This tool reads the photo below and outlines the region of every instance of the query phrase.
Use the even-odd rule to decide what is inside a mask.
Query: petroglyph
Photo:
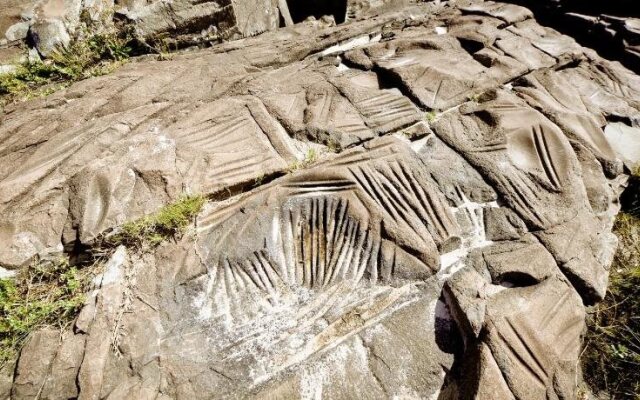
[[[23,352],[14,372],[12,394],[42,388],[41,398],[54,398],[59,384],[69,398],[382,399],[386,398],[493,399],[576,398],[577,366],[586,305],[603,297],[615,241],[610,232],[627,169],[637,164],[637,124],[640,107],[640,80],[630,72],[584,49],[574,41],[536,23],[525,8],[487,1],[462,4],[427,2],[370,18],[356,19],[375,2],[349,1],[348,24],[335,26],[323,20],[308,21],[262,35],[175,55],[174,60],[130,62],[112,74],[79,82],[44,99],[12,105],[0,117],[0,165],[10,166],[0,170],[0,276],[11,275],[35,258],[62,254],[86,258],[96,248],[96,239],[189,193],[206,197],[206,207],[184,232],[144,251],[120,248],[107,264],[123,267],[116,277],[107,269],[74,325],[64,336],[40,334]],[[110,350],[115,336],[118,356]]]
[[[584,198],[584,190],[581,183],[570,178],[578,168],[577,161],[568,141],[559,128],[539,113],[523,105],[511,95],[500,91],[495,94],[496,98],[478,105],[470,103],[461,108],[459,113],[447,113],[436,123],[435,130],[450,146],[463,153],[466,159],[477,168],[482,170],[513,209],[532,226],[541,228],[553,226],[574,216],[579,208],[574,202],[568,208],[560,205],[551,210],[543,205],[552,198]]]

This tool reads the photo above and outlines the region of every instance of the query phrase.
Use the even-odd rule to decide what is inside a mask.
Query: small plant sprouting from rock
[[[305,155],[305,157],[303,161],[305,165],[309,165],[313,163],[317,160],[318,155],[316,149],[312,148],[310,148]]]
[[[623,212],[617,218],[614,229],[619,239],[619,247],[610,270],[610,278],[608,291],[604,301],[598,305],[589,313],[587,333],[585,339],[585,348],[582,355],[582,362],[585,379],[595,392],[605,392],[610,399],[640,399],[640,393],[640,218]]]
[[[256,187],[262,185],[263,181],[264,182],[266,176],[264,173],[255,177],[253,186]]]
[[[7,362],[15,358],[30,333],[45,326],[51,326],[63,329],[69,325],[74,320],[84,303],[85,295],[96,272],[97,263],[90,267],[78,268],[70,265],[68,259],[64,258],[53,262],[40,262],[23,269],[15,278],[0,279],[0,367],[4,366]]]
[[[425,118],[430,124],[434,122],[436,120],[437,114],[433,109],[432,111],[430,111],[425,114]]]
[[[29,99],[40,95],[39,90],[44,86],[54,82],[54,77],[57,73],[52,65],[39,62],[26,62],[17,66],[13,72],[4,74],[0,74],[0,96],[7,96],[13,99],[18,98],[25,99]]]
[[[327,152],[328,151],[332,153],[338,153],[341,151],[341,147],[339,143],[333,139],[330,138],[327,142],[326,144],[327,148]]]
[[[301,161],[298,160],[292,163],[288,168],[288,172],[294,172],[300,169],[306,168],[313,164],[318,158],[318,154],[315,148],[310,148],[305,155],[304,159]]]
[[[149,51],[157,54],[158,61],[167,61],[172,60],[175,54],[179,49],[177,44],[170,37],[164,36],[166,37],[159,37],[153,41],[149,44],[143,42],[143,45],[147,46]]]
[[[4,98],[4,103],[19,100],[25,100],[35,97],[48,95],[55,90],[68,85],[73,82],[95,76],[103,75],[111,72],[131,56],[132,50],[130,44],[133,40],[132,34],[125,33],[95,34],[74,42],[67,47],[52,53],[46,61],[27,61],[17,65],[14,71],[6,74],[0,74],[0,96]]]
[[[193,221],[204,205],[206,201],[205,197],[200,195],[195,195],[191,196],[187,195],[182,197],[176,202],[163,207],[156,213],[124,224],[119,232],[105,240],[112,245],[122,244],[127,246],[141,248],[146,246],[154,247],[166,240],[180,236],[184,231]]]
[[[475,94],[469,95],[466,100],[477,103],[481,100],[482,96],[482,93],[477,93]]]
[[[417,139],[420,135],[420,133],[416,131],[406,130],[405,130],[401,132],[404,136],[410,140],[413,140]]]

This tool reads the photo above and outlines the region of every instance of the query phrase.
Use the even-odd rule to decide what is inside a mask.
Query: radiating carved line
[[[362,124],[343,124],[336,126],[337,129],[344,132],[352,134],[365,134],[369,133],[369,128],[366,126]]]
[[[234,303],[237,297],[237,293],[235,289],[235,285],[233,283],[233,275],[230,264],[228,259],[224,259],[224,280],[227,293],[228,294],[227,299],[229,299],[231,309],[236,305]]]
[[[309,225],[303,222],[301,225],[301,231],[300,240],[301,252],[302,256],[300,260],[303,262],[302,268],[303,276],[302,284],[306,287],[311,287],[311,267],[310,265],[311,259],[310,238]]]
[[[453,216],[445,212],[438,212],[438,210],[447,210],[447,208],[439,199],[435,194],[431,195],[427,195],[424,188],[415,177],[411,171],[406,168],[402,163],[396,163],[402,173],[397,175],[402,175],[409,184],[416,199],[419,199],[418,204],[422,205],[421,209],[427,212],[429,218],[425,217],[424,221],[430,221],[440,235],[444,240],[456,232],[457,222],[453,221]]]
[[[336,264],[342,252],[343,246],[345,242],[345,231],[347,227],[347,220],[346,216],[347,214],[348,202],[343,202],[342,200],[338,202],[338,208],[336,212],[340,213],[336,215],[338,223],[335,230],[336,234],[333,236],[332,251],[332,256],[328,265],[329,274],[325,276],[324,285],[328,284],[335,272]]]
[[[436,90],[433,95],[432,101],[432,105],[436,106],[438,97],[439,96],[443,81],[445,80],[441,79],[440,79]],[[429,69],[430,68],[426,68],[425,71]]]
[[[237,268],[237,272],[241,279],[239,281],[241,284],[241,288],[244,289],[249,287],[249,285],[254,285],[255,287],[255,284],[252,279],[244,268]]]
[[[559,309],[563,307],[568,298],[571,294],[571,289],[567,289],[558,300],[554,302],[554,304],[545,314],[539,324],[540,327],[544,327],[548,326],[551,321],[555,318]]]
[[[211,126],[200,129],[181,135],[180,138],[186,145],[204,147],[215,144],[219,146],[224,144],[219,143],[219,140],[226,138],[228,139],[230,134],[237,132],[251,123],[246,116],[241,114],[234,116],[228,120],[216,125]],[[236,140],[237,136],[231,136],[231,140]]]
[[[282,185],[283,187],[296,188],[307,188],[311,190],[322,190],[323,188],[354,187],[354,182],[347,180],[337,180],[317,181],[315,180],[310,182],[306,181],[294,182]]]
[[[372,238],[372,233],[368,228],[365,232],[365,236],[363,239],[363,243],[367,243],[367,247],[361,247],[361,252],[362,260],[355,279],[356,283],[360,281],[364,275],[365,271],[371,267],[375,269],[375,264],[371,265],[372,261],[374,264],[377,257],[377,248],[379,244],[379,240]]]
[[[497,143],[495,144],[491,144],[484,146],[479,147],[475,147],[471,149],[466,150],[474,153],[491,152],[502,151],[507,150],[507,143]]]
[[[352,174],[368,195],[385,211],[396,221],[404,220],[404,216],[397,212],[399,211],[389,203],[385,195],[381,190],[378,185],[374,184],[375,179],[368,174],[364,167],[356,167],[360,173],[357,173],[351,169]]]
[[[265,292],[268,292],[267,288],[265,284],[259,275],[259,269],[256,265],[254,260],[246,260],[244,270],[248,273],[251,278],[254,285]],[[234,268],[231,268],[231,272],[233,273]]]
[[[365,117],[373,119],[374,125],[379,125],[404,118],[413,115],[417,115],[417,110],[410,101],[403,97],[393,93],[383,93],[368,99],[357,102],[357,107],[361,109],[361,112]]]
[[[544,133],[539,125],[534,125],[533,130],[536,150],[543,166],[545,172],[555,190],[561,190],[561,184],[554,165]]]
[[[109,130],[109,127],[99,132],[92,131],[93,126],[79,132],[75,131],[68,135],[58,134],[42,146],[37,149],[35,153],[26,160],[21,167],[7,177],[3,182],[8,182],[12,180],[21,179],[26,175],[33,173],[40,169],[46,169],[61,163],[73,155],[79,149],[84,145],[86,139],[92,136],[95,137],[100,135]],[[61,138],[66,140],[68,136],[69,139],[60,144],[53,146],[52,143],[57,143]]]
[[[506,349],[510,350],[509,351],[525,370],[529,372],[530,376],[542,387],[546,387],[544,377],[539,376],[540,372],[532,368],[523,358],[519,353],[499,330],[497,330],[498,335],[504,344]]]
[[[348,219],[342,224],[342,228],[344,233],[340,235],[339,244],[339,250],[334,258],[332,265],[332,272],[329,278],[328,283],[333,283],[336,278],[340,275],[343,264],[350,245],[353,234],[354,229],[354,225],[350,219]]]
[[[341,192],[350,191],[356,188],[355,185],[350,187],[324,187],[316,189],[312,188],[304,188],[299,190],[295,190],[290,193],[290,196],[299,196],[311,194],[317,195],[322,194],[337,193]]]
[[[390,206],[387,208],[395,210],[395,214],[398,216],[417,233],[418,233],[409,217],[412,213],[410,207],[397,190],[388,180],[383,174],[377,174],[372,176],[368,176],[371,186],[378,190],[384,201]]]
[[[582,316],[577,315],[568,321],[564,321],[563,330],[557,334],[557,340],[555,344],[555,347],[560,354],[570,350],[574,350],[580,346],[580,336],[582,332],[582,328],[584,323],[584,320]],[[573,344],[573,349],[568,348]]]
[[[505,193],[511,194],[507,197],[515,202],[519,211],[525,218],[530,220],[535,224],[541,227],[546,226],[546,220],[538,213],[533,204],[530,203],[527,197],[523,192],[522,186],[512,181],[509,177],[497,175],[493,178],[497,181],[497,183],[503,186]],[[528,193],[534,197],[533,193]]]
[[[235,172],[242,169],[247,167],[259,165],[266,160],[270,159],[269,155],[262,155],[257,157],[249,155],[249,156],[242,157],[226,162],[222,165],[215,168],[216,174],[223,174]]]
[[[513,323],[509,318],[505,318],[506,323],[512,332],[519,341],[523,348],[524,348],[539,370],[540,374],[539,377],[544,381],[548,381],[549,375],[545,367],[541,361],[537,353],[532,350],[532,346],[530,342],[526,340],[525,335],[520,330],[515,327]],[[535,344],[535,339],[533,341]]]

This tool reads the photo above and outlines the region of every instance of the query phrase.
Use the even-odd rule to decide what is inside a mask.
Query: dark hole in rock
[[[522,287],[526,287],[536,285],[539,281],[527,273],[521,272],[513,271],[502,274],[499,278],[499,285],[504,286],[509,288]]]
[[[450,311],[443,294],[441,294],[440,297],[436,303],[434,324],[435,330],[435,339],[439,349],[446,353],[462,356],[464,349],[463,339],[458,329],[455,321]]]
[[[611,123],[620,122],[626,124],[626,125],[636,127],[637,122],[633,121],[635,119],[628,116],[616,115],[611,114],[613,115],[607,115],[606,118],[607,123]]]
[[[622,211],[626,212],[635,216],[640,217],[640,177],[636,176],[631,176],[627,187],[624,191],[620,198],[621,208],[622,206]]]
[[[485,47],[482,43],[478,41],[461,38],[460,37],[459,41],[464,50],[468,52],[469,54],[473,54]]]
[[[326,15],[330,15],[334,17],[336,23],[339,24],[344,22],[346,17],[347,4],[347,0],[288,0],[287,2],[292,19],[294,23],[299,23],[312,16],[318,19]]]
[[[40,40],[37,33],[30,28],[28,31],[27,36],[25,40],[26,41],[26,45],[30,48],[35,48],[39,44]]]

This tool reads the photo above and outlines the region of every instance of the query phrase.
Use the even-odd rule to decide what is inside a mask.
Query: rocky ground
[[[540,23],[552,26],[564,33],[576,38],[583,45],[593,48],[606,57],[620,60],[624,65],[638,73],[640,69],[640,6],[635,0],[613,0],[605,2],[594,0],[543,0],[539,1],[531,0],[514,0],[509,2],[529,7],[533,10]]]
[[[272,2],[273,26],[241,33],[269,32],[156,61],[146,58],[129,63],[111,74],[86,80],[41,99],[7,105],[0,118],[0,274],[10,276],[36,260],[67,254],[73,262],[98,255],[104,258],[103,272],[96,277],[79,316],[62,332],[47,326],[30,335],[16,362],[4,366],[0,398],[40,399],[273,399],[573,399],[583,396],[579,360],[585,326],[585,308],[603,299],[617,241],[611,230],[628,176],[640,163],[640,76],[538,22],[527,8],[484,0],[397,5],[348,2],[343,25],[316,19],[275,30],[280,18],[298,23],[297,9]],[[128,222],[180,201],[186,193],[206,196],[207,203],[184,234],[153,246],[104,246]]]

